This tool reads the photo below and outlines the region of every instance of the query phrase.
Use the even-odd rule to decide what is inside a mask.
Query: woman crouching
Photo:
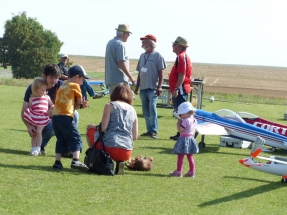
[[[138,136],[138,120],[137,115],[135,110],[132,106],[133,98],[133,94],[128,84],[121,83],[116,86],[112,93],[110,97],[111,102],[105,105],[101,123],[102,132],[105,132],[103,138],[105,149],[110,155],[112,159],[116,162],[115,174],[124,174],[124,161],[129,160],[131,157],[134,142]],[[95,134],[97,135],[97,125],[93,124],[89,124],[87,127],[87,131],[86,136],[89,147],[93,146],[96,139]],[[102,148],[101,144],[96,144],[96,148],[98,149]]]

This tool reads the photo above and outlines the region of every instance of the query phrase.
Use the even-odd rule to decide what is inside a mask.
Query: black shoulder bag
[[[92,147],[87,149],[85,153],[86,155],[84,161],[84,162],[88,167],[90,172],[94,172],[101,175],[108,175],[113,176],[114,174],[114,163],[112,159],[109,154],[105,150],[104,141],[103,143],[103,138],[102,138],[104,134],[101,129],[101,122],[98,126],[98,128],[99,136]],[[95,148],[96,144],[102,144],[103,147],[102,151],[101,149],[97,149]]]

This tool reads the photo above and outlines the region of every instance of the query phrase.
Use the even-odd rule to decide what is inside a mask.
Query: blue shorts
[[[74,121],[72,117],[68,116],[61,115],[57,115],[52,117],[52,123],[56,138],[57,138],[56,144],[55,153],[66,153],[70,147],[71,152],[80,151],[82,143],[81,136]]]

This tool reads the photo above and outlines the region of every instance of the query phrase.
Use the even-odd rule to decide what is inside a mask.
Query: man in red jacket
[[[173,102],[174,106],[174,111],[177,112],[178,106],[182,103],[187,101],[188,95],[188,94],[191,90],[191,82],[192,68],[192,64],[189,57],[186,53],[186,48],[188,47],[188,43],[186,39],[182,37],[179,36],[173,43],[173,51],[177,56],[169,77],[169,84]],[[179,132],[175,136],[171,136],[170,139],[172,139],[177,140],[179,136]]]

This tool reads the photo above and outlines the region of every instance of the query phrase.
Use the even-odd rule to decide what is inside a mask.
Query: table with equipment
[[[199,79],[194,79],[191,84],[192,90],[189,95],[189,100],[192,104],[192,101],[193,93],[196,93],[197,97],[197,109],[201,109],[202,107],[203,86],[203,81]],[[168,79],[164,79],[164,83],[162,86],[163,91],[161,96],[158,98],[161,99],[161,103],[158,103],[158,107],[168,107],[172,108],[171,95],[169,88],[168,81]]]

